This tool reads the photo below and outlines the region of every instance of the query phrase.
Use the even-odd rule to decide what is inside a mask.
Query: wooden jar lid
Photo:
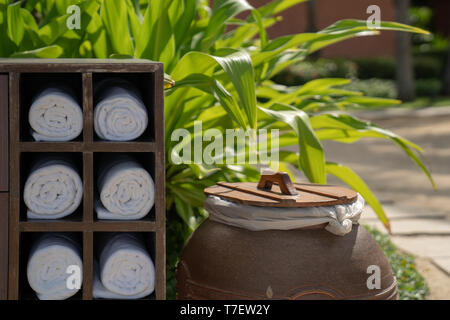
[[[218,182],[216,186],[209,187],[204,190],[205,194],[211,196],[216,196],[230,201],[247,205],[274,207],[315,207],[348,204],[355,202],[357,199],[357,192],[344,187],[327,185],[292,183],[287,173],[281,172],[273,174],[263,174],[258,184],[249,182],[238,183]]]

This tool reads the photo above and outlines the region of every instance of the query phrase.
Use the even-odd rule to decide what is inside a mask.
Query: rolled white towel
[[[75,275],[74,271],[68,268],[71,266],[76,266],[70,268],[79,268],[79,283],[82,284],[82,262],[78,245],[66,235],[49,233],[44,235],[34,243],[29,256],[27,267],[27,276],[29,284],[36,293],[40,300],[62,300],[70,297],[77,293],[79,289],[76,288],[68,277]],[[70,287],[67,282],[70,282]]]
[[[130,233],[120,233],[114,235],[107,240],[100,253],[99,262],[94,269],[93,294],[93,298],[118,299],[139,299],[148,296],[154,291],[155,283],[155,271],[153,262],[145,247],[144,243],[135,235]]]
[[[99,219],[122,220],[130,220],[141,219],[149,213],[154,204],[154,197],[155,189],[153,180],[151,176],[141,165],[127,157],[112,162],[108,167],[104,167],[98,179],[98,187],[100,194],[100,200],[95,201],[95,209]]]
[[[81,133],[83,126],[83,115],[80,107],[76,100],[69,92],[69,90],[53,87],[44,90],[35,97],[29,111],[29,122],[32,129],[32,136],[37,141],[69,141],[74,139]]]
[[[31,219],[58,219],[69,215],[75,211],[79,206],[82,199],[83,189],[82,182],[79,175],[69,162],[62,160],[48,159],[50,160],[43,160],[33,168],[25,184],[24,191],[24,201],[28,209],[27,213],[27,217]]]
[[[147,127],[148,123],[148,117],[147,110],[140,96],[139,92],[132,87],[132,85],[125,81],[115,82],[106,80],[99,85],[107,89],[101,89],[96,91],[101,91],[99,101],[96,105],[94,111],[94,130],[101,139],[115,141],[128,141],[136,139],[143,134]]]

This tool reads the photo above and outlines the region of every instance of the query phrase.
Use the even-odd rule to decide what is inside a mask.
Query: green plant
[[[373,78],[386,79],[395,79],[396,69],[396,63],[394,58],[388,57],[374,57],[370,58],[357,58],[353,60],[357,65],[358,79],[369,79]]]
[[[438,79],[416,79],[415,84],[416,89],[416,93],[418,96],[429,97],[434,98],[438,96],[442,89],[442,81]]]
[[[381,79],[377,79],[369,79],[361,80],[355,79],[349,84],[344,86],[345,89],[350,90],[361,92],[365,95],[370,96],[383,98],[396,99],[398,95],[396,85],[394,80]]]
[[[438,57],[429,56],[421,55],[414,58],[414,70],[415,78],[422,79],[441,79],[444,75],[445,60]]]
[[[322,58],[315,61],[303,61],[289,67],[277,74],[273,79],[276,82],[284,85],[293,86],[303,84],[310,81],[321,78],[331,78],[335,77],[342,78],[357,78],[357,65],[351,61],[340,59],[324,59]]]
[[[333,140],[349,144],[366,136],[392,140],[413,159],[432,181],[428,172],[415,153],[422,151],[419,147],[393,133],[347,115],[315,114],[325,108],[344,109],[348,106],[361,105],[374,106],[399,103],[395,100],[365,97],[360,93],[338,88],[350,81],[345,79],[317,79],[299,87],[276,86],[270,79],[287,67],[303,60],[309,55],[328,45],[357,36],[378,34],[378,31],[368,30],[366,21],[342,20],[316,33],[295,34],[269,40],[265,29],[278,22],[277,14],[305,0],[275,0],[256,9],[245,0],[216,0],[211,8],[208,0],[124,0],[69,0],[61,1],[51,0],[19,2],[0,0],[0,55],[8,57],[47,57],[144,58],[164,62],[168,87],[172,78],[177,83],[166,91],[165,110],[166,157],[169,161],[179,141],[172,141],[172,135],[178,127],[187,129],[191,134],[185,138],[185,144],[194,138],[194,120],[202,120],[202,133],[211,128],[223,130],[230,128],[256,129],[261,128],[277,128],[281,130],[280,147],[298,145],[300,152],[281,152],[280,167],[286,168],[285,163],[292,164],[304,172],[311,182],[325,183],[327,174],[333,174],[361,193],[388,228],[389,223],[379,202],[364,182],[348,167],[326,161],[320,140]],[[167,206],[168,212],[176,212],[176,218],[168,221],[169,229],[183,233],[181,239],[185,239],[207,215],[202,208],[204,198],[203,189],[219,180],[237,181],[242,180],[256,180],[260,174],[250,165],[206,164],[200,158],[191,163],[176,164],[168,161],[166,166]],[[80,29],[68,30],[66,26],[68,15],[65,10],[69,4],[77,4],[82,12]],[[422,30],[392,22],[382,22],[381,29],[426,33]],[[169,246],[179,242],[177,236],[169,235]],[[170,260],[167,265],[172,272],[176,261]],[[172,227],[181,220],[182,227]],[[226,29],[230,24],[237,27],[231,30]],[[248,13],[245,18],[239,18],[242,13]],[[174,273],[169,273],[170,282]]]
[[[424,300],[429,294],[429,289],[423,277],[417,270],[415,264],[415,260],[413,256],[400,252],[390,240],[388,236],[373,228],[365,226],[368,231],[370,232],[386,255],[390,265],[398,282],[399,299],[404,300]]]

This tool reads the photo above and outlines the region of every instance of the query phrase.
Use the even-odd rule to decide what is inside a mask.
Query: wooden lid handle
[[[282,193],[288,195],[297,195],[298,193],[289,176],[286,172],[279,172],[271,174],[262,174],[259,182],[257,186],[258,189],[263,190],[270,191],[273,185],[274,184],[278,184]]]

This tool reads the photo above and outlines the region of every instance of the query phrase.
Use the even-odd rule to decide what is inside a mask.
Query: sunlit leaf
[[[23,18],[21,12],[21,1],[8,5],[7,10],[7,27],[8,25],[7,31],[8,37],[19,47],[25,33],[25,27]]]
[[[370,189],[366,184],[354,171],[349,168],[339,164],[328,162],[326,164],[326,171],[327,173],[337,177],[356,191],[360,193],[365,200],[372,208],[386,228],[390,231],[390,224],[388,219],[380,203],[376,197]]]
[[[58,58],[63,52],[62,48],[58,46],[54,45],[37,49],[28,51],[14,53],[12,56],[14,58]]]
[[[299,165],[302,170],[311,182],[323,184],[326,184],[325,165],[325,158],[322,146],[319,140],[315,134],[311,126],[308,115],[304,112],[288,106],[275,105],[270,109],[259,108],[277,120],[282,121],[290,125],[297,135],[299,148],[300,152]],[[281,107],[278,109],[285,109],[277,111],[273,110],[276,107]]]

